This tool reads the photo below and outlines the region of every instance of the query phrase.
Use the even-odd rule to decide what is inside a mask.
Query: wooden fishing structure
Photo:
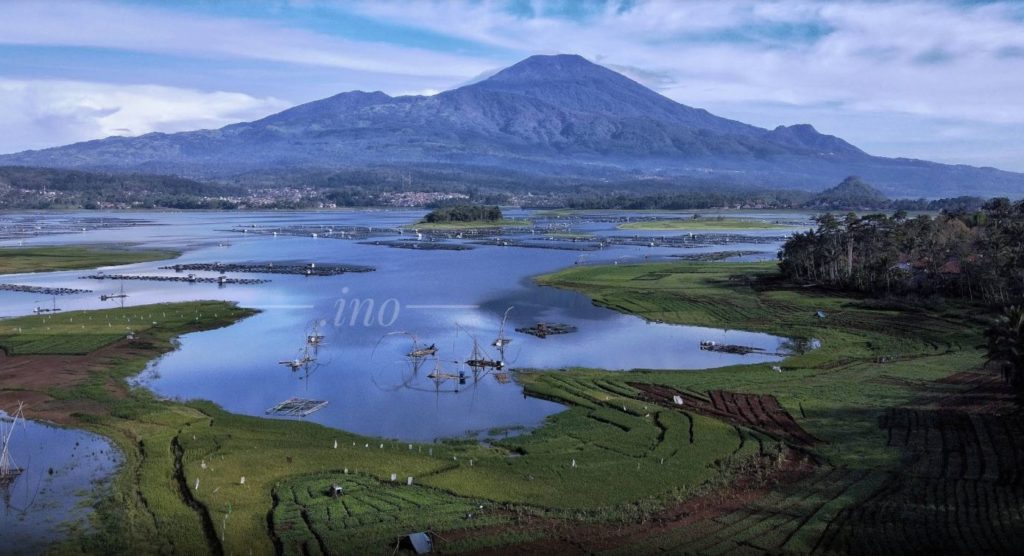
[[[501,351],[512,342],[512,339],[505,336],[505,325],[509,314],[513,307],[511,306],[506,309],[502,320],[497,338],[492,342],[492,346],[496,347]]]
[[[56,302],[56,296],[53,296],[53,303],[51,308],[45,308],[38,305],[33,311],[36,315],[51,313],[56,313],[62,311],[62,309],[58,308]]]
[[[104,301],[116,299],[124,299],[129,296],[124,292],[124,285],[122,281],[119,292],[114,294],[102,294],[99,300]]]
[[[312,346],[316,349],[324,343],[325,337],[320,330],[320,321],[314,321],[309,332],[306,337],[306,342],[308,346]]]
[[[24,419],[23,414],[23,403],[19,403],[18,408],[10,419],[9,427],[7,419],[0,419],[0,453],[0,488],[5,488],[10,486],[22,473],[23,469],[17,466],[10,454],[10,448],[12,436],[18,421]]]

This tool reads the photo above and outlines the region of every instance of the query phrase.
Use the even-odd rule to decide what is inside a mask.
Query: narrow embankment
[[[171,441],[171,447],[174,458],[174,464],[173,473],[183,502],[197,514],[202,524],[203,532],[211,553],[220,556],[224,554],[223,548],[217,536],[213,522],[206,507],[194,498],[185,478],[182,460],[184,451],[176,435]]]

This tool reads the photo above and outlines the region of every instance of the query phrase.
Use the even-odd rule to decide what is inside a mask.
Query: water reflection
[[[174,263],[334,263],[375,267],[375,272],[323,277],[249,274],[236,275],[271,280],[263,285],[240,285],[133,281],[124,285],[125,296],[101,302],[99,296],[120,294],[120,283],[79,279],[92,271],[10,276],[4,282],[93,289],[89,294],[64,296],[59,301],[64,310],[199,299],[228,299],[263,312],[230,328],[183,336],[180,349],[155,362],[142,380],[157,392],[168,397],[209,399],[234,412],[259,415],[289,397],[327,400],[328,405],[307,419],[356,432],[410,440],[426,440],[499,427],[536,426],[562,406],[523,396],[510,368],[693,369],[776,360],[783,339],[771,335],[659,324],[594,306],[584,295],[534,285],[530,277],[580,263],[580,251],[483,246],[464,251],[391,248],[342,239],[227,233],[231,227],[311,225],[393,227],[417,220],[423,211],[357,211],[322,213],[145,213],[155,222],[132,227],[131,239],[146,246],[188,250]],[[675,254],[727,250],[772,253],[778,246],[761,242],[686,249],[617,245],[586,253],[585,264],[665,259]],[[124,241],[124,234],[112,229],[81,234],[38,238],[37,243]],[[26,294],[0,292],[0,315],[26,314],[38,300]],[[541,338],[513,331],[543,322],[572,324],[578,332]],[[699,350],[700,340],[757,347],[766,353],[743,356]],[[116,268],[118,274],[175,275],[162,261]],[[313,362],[285,365],[303,358],[311,322],[323,323]],[[435,345],[437,353],[417,363],[409,361],[411,341],[395,331],[414,335],[423,346]],[[588,234],[621,234],[614,222],[582,223]],[[484,353],[479,358],[504,361],[503,368],[471,368],[474,351]],[[500,336],[512,341],[497,351],[492,342]],[[197,277],[218,275],[196,271]]]
[[[85,432],[53,427],[32,421],[20,421],[12,435],[10,449],[12,458],[23,471],[9,486],[0,490],[0,551],[4,554],[37,554],[69,530],[88,530],[91,503],[95,498],[94,486],[106,481],[121,463],[120,455],[105,439]],[[0,410],[0,419],[8,415]]]

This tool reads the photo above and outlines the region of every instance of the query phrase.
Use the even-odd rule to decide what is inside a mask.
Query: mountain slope
[[[433,96],[392,97],[380,92],[352,92],[305,104],[253,122],[230,125],[220,129],[171,134],[153,133],[133,138],[116,137],[42,150],[0,156],[0,164],[176,173],[190,177],[227,178],[243,172],[438,164],[493,168],[524,175],[543,173],[614,179],[619,176],[710,176],[731,182],[819,190],[852,174],[861,175],[892,196],[939,196],[953,193],[1018,194],[1024,191],[1024,175],[989,169],[942,165],[922,161],[873,157],[839,138],[821,134],[809,125],[781,126],[771,131],[716,116],[706,111],[679,104],[615,72],[572,55],[531,57],[479,82]]]

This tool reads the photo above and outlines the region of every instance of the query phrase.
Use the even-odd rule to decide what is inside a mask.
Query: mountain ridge
[[[574,55],[532,56],[482,80],[431,96],[391,96],[379,91],[350,91],[287,109],[255,121],[232,124],[218,129],[109,138],[0,156],[0,163],[116,171],[144,171],[220,180],[248,172],[440,164],[475,168],[497,168],[527,180],[538,173],[555,173],[587,180],[615,180],[624,174],[635,178],[710,177],[729,183],[821,190],[850,175],[861,175],[889,195],[934,197],[970,193],[1021,195],[1024,191],[1024,175],[994,169],[944,165],[920,160],[874,157],[836,136],[821,134],[810,123],[763,129],[678,103],[620,74]]]

